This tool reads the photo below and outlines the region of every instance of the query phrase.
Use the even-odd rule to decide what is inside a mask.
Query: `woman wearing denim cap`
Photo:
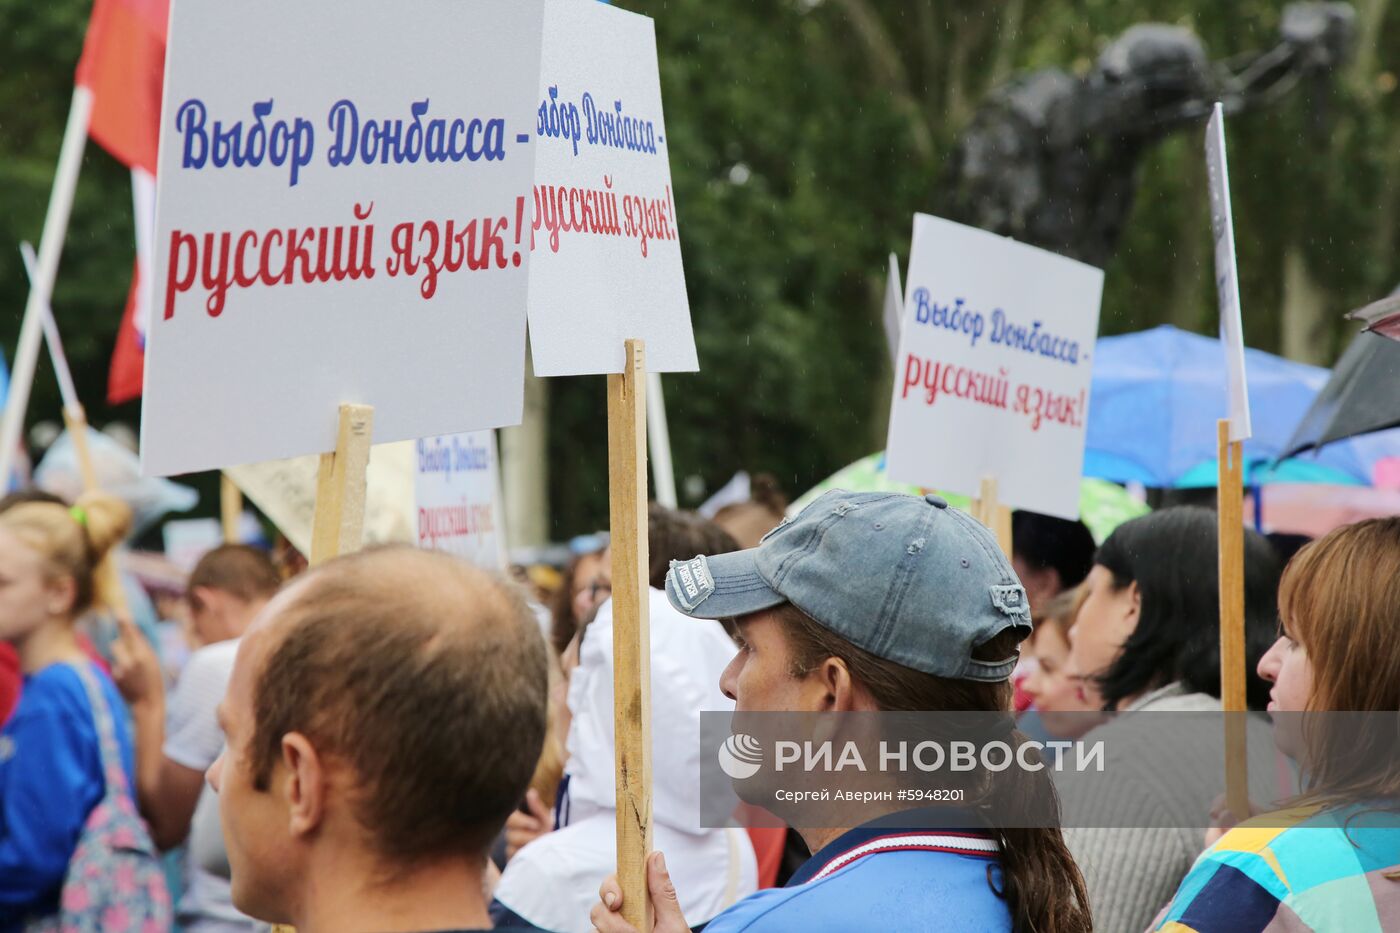
[[[675,608],[695,618],[736,618],[743,644],[720,680],[739,712],[1009,711],[1017,645],[1031,633],[1024,590],[988,531],[935,495],[925,498],[835,491],[825,494],[750,550],[673,564],[666,591]],[[992,816],[1020,813],[1032,799],[1054,798],[1046,772],[1015,768],[983,775],[962,816],[981,828],[976,832],[890,830],[888,819],[834,829],[797,827],[814,855],[783,888],[758,891],[707,924],[710,933],[804,930],[913,929],[1081,932],[1091,929],[1083,883],[1057,829],[996,829]],[[648,887],[659,933],[688,931],[660,851],[648,860]],[[604,882],[590,919],[602,933],[633,930],[620,915],[623,894],[613,876]],[[1011,730],[1006,740],[1018,749],[1025,738]]]

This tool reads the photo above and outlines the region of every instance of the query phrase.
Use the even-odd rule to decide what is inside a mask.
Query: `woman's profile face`
[[[43,557],[9,531],[0,527],[0,639],[13,641],[28,636],[50,618],[62,595],[45,576]]]
[[[1312,695],[1313,680],[1311,663],[1305,647],[1284,632],[1260,660],[1257,670],[1261,678],[1271,684],[1270,697],[1267,709],[1274,722],[1274,739],[1279,750],[1292,759],[1298,760],[1303,746],[1300,714],[1306,711]]]
[[[1140,608],[1140,593],[1135,582],[1121,588],[1115,588],[1113,574],[1101,565],[1095,565],[1085,581],[1086,597],[1070,634],[1070,654],[1072,667],[1085,676],[1099,676],[1111,665],[1136,627]]]

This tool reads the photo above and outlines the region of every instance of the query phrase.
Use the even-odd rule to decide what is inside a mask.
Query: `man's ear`
[[[826,696],[819,699],[819,710],[825,712],[829,711],[846,712],[863,708],[860,691],[854,681],[844,660],[833,656],[825,659],[810,675]]]
[[[215,588],[206,586],[195,586],[190,591],[190,595],[196,599],[208,611],[217,612],[222,603],[223,592]]]
[[[292,732],[283,736],[281,744],[282,759],[287,771],[286,779],[289,831],[293,837],[303,837],[314,833],[324,820],[327,788],[327,774],[323,763],[309,739],[301,733]]]

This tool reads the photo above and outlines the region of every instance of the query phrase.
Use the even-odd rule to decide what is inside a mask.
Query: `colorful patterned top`
[[[1400,814],[1353,807],[1321,811],[1316,807],[1297,808],[1249,821],[1227,833],[1198,859],[1168,906],[1151,929],[1165,933],[1333,933],[1375,933],[1400,929]]]

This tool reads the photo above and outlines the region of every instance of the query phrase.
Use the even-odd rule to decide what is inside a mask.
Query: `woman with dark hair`
[[[1217,530],[1217,513],[1205,508],[1190,506],[1161,510],[1123,524],[1099,548],[1086,583],[1087,593],[1073,634],[1073,654],[1079,669],[1095,678],[1108,710],[1139,708],[1147,696],[1168,687],[1171,694],[1219,697],[1219,621]],[[1271,643],[1276,624],[1275,602],[1281,566],[1265,537],[1246,529],[1244,538],[1246,651],[1250,672]],[[1249,677],[1247,696],[1249,708],[1261,711],[1267,701],[1268,685],[1256,676]]]
[[[1071,665],[1097,684],[1107,712],[1211,712],[1220,710],[1219,594],[1216,512],[1200,507],[1177,507],[1152,513],[1121,525],[1100,547],[1086,582],[1087,594],[1071,633]],[[1171,895],[1200,851],[1200,830],[1186,827],[1142,829],[1143,810],[1162,810],[1177,803],[1167,797],[1201,785],[1198,777],[1218,762],[1218,744],[1183,741],[1164,749],[1176,736],[1143,718],[1115,719],[1087,734],[1085,742],[1103,741],[1109,759],[1106,770],[1120,777],[1111,788],[1095,783],[1093,800],[1077,800],[1068,784],[1065,789],[1067,824],[1076,812],[1092,815],[1096,828],[1066,829],[1066,839],[1086,879],[1097,929],[1142,930]],[[1272,548],[1262,536],[1245,529],[1245,629],[1248,670],[1253,671],[1276,629],[1275,605],[1280,569]],[[1263,709],[1269,686],[1253,675],[1246,688],[1250,708]],[[1253,749],[1267,749],[1266,724],[1254,723]],[[1255,782],[1270,772],[1266,762],[1249,770]],[[1198,803],[1202,813],[1209,807],[1209,794]]]

